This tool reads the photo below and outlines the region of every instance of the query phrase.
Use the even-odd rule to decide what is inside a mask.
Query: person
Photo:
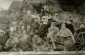
[[[85,32],[85,24],[83,23],[81,23],[78,30],[77,29],[76,34],[80,33],[81,32]]]
[[[19,14],[14,10],[16,9],[13,9],[11,14],[10,15],[10,22],[15,21],[17,21],[19,16]]]
[[[44,27],[42,20],[39,24],[39,27],[36,34],[37,34],[43,39],[47,38],[44,36],[45,32],[44,33],[45,27],[45,25]]]
[[[39,13],[40,18],[44,16],[45,14],[44,9],[41,9],[40,15]]]
[[[31,30],[30,31],[31,28],[29,24],[27,27],[27,34],[29,34]]]
[[[31,15],[32,12],[31,11],[27,11],[25,16],[23,16],[23,23],[25,27],[26,30],[27,28],[27,26],[30,25],[31,27],[31,25],[34,20],[32,16],[31,17],[32,13]]]
[[[2,29],[0,29],[0,51],[3,51],[2,47],[3,49],[5,45],[5,44],[8,39],[8,36],[5,35],[5,31]]]
[[[41,22],[42,20],[43,25],[42,23],[43,28],[42,35],[41,33],[42,37],[46,37],[48,35],[45,33],[48,33],[48,28],[49,28],[51,23],[50,19],[52,19],[48,16],[48,12],[46,12],[44,16],[43,15]],[[44,38],[44,40],[45,40],[45,39]]]
[[[44,8],[44,11],[49,11],[49,8],[45,3],[42,7]]]
[[[56,26],[60,28],[60,24],[62,21],[60,19],[59,12],[55,12],[52,18],[52,20],[56,22]]]
[[[16,46],[19,41],[15,34],[12,32],[10,32],[10,37],[7,41],[6,43],[6,47],[4,48],[8,49],[6,48],[11,48],[12,46],[12,49],[16,48]]]
[[[48,28],[47,38],[51,40],[48,42],[52,42],[53,51],[55,48],[56,50],[55,39],[56,41],[55,36],[56,35],[58,31],[59,33],[59,28],[57,27],[56,26],[54,21],[53,23],[52,21],[51,26],[52,27]]]
[[[54,21],[59,22],[60,22],[59,12],[55,12],[53,18]]]
[[[31,30],[35,32],[36,34],[36,30],[37,31],[39,27],[38,18],[35,18],[33,23],[31,25]]]
[[[72,33],[74,36],[74,28],[72,22],[72,20],[67,20],[66,23],[66,28],[68,28]]]
[[[34,51],[37,50],[35,51],[40,51],[39,45],[42,45],[41,37],[40,39],[38,35],[34,35],[34,37],[32,39],[33,47]]]
[[[79,28],[76,30],[75,35],[76,41],[76,45],[80,45],[81,42],[84,42],[85,36],[85,24],[84,23],[80,23]],[[81,46],[77,46],[75,47],[83,50],[85,49],[85,48],[81,47],[82,48],[78,48]],[[80,39],[81,37],[81,41]]]
[[[20,37],[20,41],[27,41],[29,36],[27,34],[25,30],[23,31],[23,35],[24,36]]]
[[[44,27],[42,20],[39,24],[39,27],[37,33],[39,35],[41,35],[42,31],[43,33]]]
[[[17,26],[17,25],[16,21],[13,21],[10,26],[10,32],[16,32]]]
[[[19,39],[23,36],[22,31],[23,31],[21,27],[20,26],[17,30],[16,37]]]
[[[24,0],[22,4],[21,10],[22,9],[24,8],[26,11],[29,9],[29,6],[27,2],[25,1],[27,0]]]
[[[62,25],[61,23],[61,28],[59,32],[58,31],[57,36],[60,36],[61,40],[61,44],[62,42],[64,45],[64,49],[65,51],[69,51],[73,50],[73,45],[75,42],[74,36],[73,35],[71,31],[67,28],[66,29],[66,24],[64,22]]]
[[[36,19],[37,17],[38,21],[39,22],[40,22],[40,18],[38,12],[37,14],[36,10],[32,16],[33,19]]]
[[[44,25],[47,25],[48,23],[48,19],[50,19],[48,16],[48,15],[47,11],[43,17],[42,16],[42,21]]]

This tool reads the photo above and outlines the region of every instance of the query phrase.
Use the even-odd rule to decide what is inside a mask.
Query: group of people
[[[29,51],[33,50],[38,51],[53,50],[51,51],[58,50],[69,51],[73,50],[73,49],[75,42],[74,30],[73,23],[71,17],[70,17],[66,20],[62,20],[60,16],[59,17],[59,12],[54,12],[54,14],[52,14],[45,9],[41,9],[41,11],[39,14],[37,11],[33,11],[29,10],[27,11],[24,9],[23,8],[22,15],[19,14],[19,12],[18,14],[14,8],[12,12],[9,16],[10,24],[8,30],[9,38],[6,43],[5,45],[5,49],[10,49],[10,51]],[[82,27],[85,28],[85,25],[83,24],[80,25],[81,29]],[[3,32],[0,35],[3,33],[4,34],[6,33],[2,30],[0,30],[0,32]]]

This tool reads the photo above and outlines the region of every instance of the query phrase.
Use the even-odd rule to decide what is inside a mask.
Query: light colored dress
[[[56,49],[55,40],[56,42],[56,37],[55,36],[59,30],[56,26],[53,26],[49,28],[48,31],[47,38],[51,39],[50,40],[50,42],[52,42],[53,49]]]
[[[64,50],[71,50],[73,47],[74,37],[72,33],[69,29],[65,28],[66,29],[61,29],[57,34],[58,37],[59,35],[61,39],[58,39],[62,41],[60,41],[63,45],[64,43]]]

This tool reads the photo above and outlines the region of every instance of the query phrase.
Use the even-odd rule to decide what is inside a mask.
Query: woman
[[[72,33],[69,29],[66,28],[66,24],[63,23],[61,26],[61,28],[57,35],[58,36],[61,38],[61,44],[62,42],[64,46],[64,50],[70,51],[74,49],[72,49],[73,47],[73,43],[75,43],[74,37]]]

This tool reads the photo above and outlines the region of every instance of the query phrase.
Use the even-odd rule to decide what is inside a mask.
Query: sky
[[[3,9],[8,9],[10,5],[13,1],[24,1],[22,0],[0,0],[0,10]]]

